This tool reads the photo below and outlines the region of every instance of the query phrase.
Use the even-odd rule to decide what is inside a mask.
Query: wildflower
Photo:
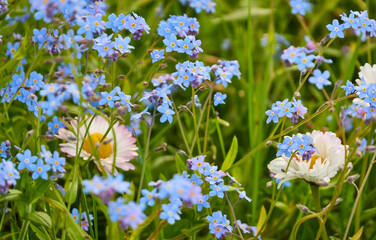
[[[157,189],[153,189],[152,191],[148,191],[147,189],[143,189],[142,192],[143,197],[141,199],[140,197],[140,202],[149,206],[154,206],[155,202],[155,198],[157,197]]]
[[[266,123],[270,123],[272,120],[274,123],[278,123],[279,120],[278,115],[278,110],[279,112],[278,108],[273,108],[270,110],[268,110],[265,112],[268,117],[267,121],[266,122]]]
[[[65,173],[65,171],[64,166],[66,161],[65,158],[59,156],[59,153],[56,151],[55,151],[52,157],[47,159],[46,162],[51,165],[53,172],[56,172]]]
[[[35,180],[40,177],[41,178],[45,180],[49,179],[48,178],[48,173],[47,173],[51,168],[51,166],[44,163],[42,159],[39,159],[35,165],[31,165],[30,169],[31,169],[32,172],[33,170],[32,179]]]
[[[7,45],[7,50],[5,54],[6,56],[10,56],[12,59],[14,55],[19,48],[20,47],[20,43],[19,42],[15,42],[13,45],[11,42],[8,42]]]
[[[146,217],[146,216],[143,212],[144,208],[143,204],[136,204],[135,202],[131,202],[126,205],[125,206],[125,210],[124,214],[120,219],[120,225],[123,229],[127,230],[129,226],[133,229],[137,229],[139,225],[143,223]]]
[[[223,198],[224,196],[224,192],[228,190],[229,188],[228,186],[224,185],[224,183],[222,182],[217,185],[218,184],[214,184],[210,185],[210,188],[213,190],[209,192],[209,195],[210,197],[217,196],[220,198]]]
[[[117,221],[123,216],[126,209],[123,198],[122,197],[118,197],[114,203],[114,201],[110,201],[108,204],[108,213],[110,217],[110,220],[113,222]]]
[[[214,106],[217,106],[219,104],[225,104],[224,99],[226,99],[227,95],[225,94],[224,94],[217,92],[214,96]]]
[[[209,202],[207,202],[209,199],[209,195],[204,195],[199,201],[197,205],[197,211],[201,212],[204,206],[204,208],[210,208],[210,206]]]
[[[170,203],[172,204],[162,204],[162,211],[160,214],[160,218],[163,219],[168,220],[166,221],[170,224],[174,224],[176,220],[180,220],[180,217],[178,213],[180,212],[180,210],[178,206],[174,204]]]
[[[68,154],[68,156],[72,157],[76,155],[76,139],[79,139],[79,146],[83,146],[80,155],[84,160],[90,160],[99,157],[99,162],[95,161],[96,165],[101,164],[108,173],[112,172],[113,164],[115,161],[115,166],[126,171],[134,168],[134,166],[128,162],[138,155],[137,153],[137,146],[134,144],[136,140],[124,125],[120,125],[119,123],[115,123],[108,132],[107,131],[110,127],[109,121],[100,116],[87,118],[80,125],[78,137],[75,133],[63,128],[59,129],[57,137],[66,141],[66,143],[60,143],[61,151]],[[70,123],[73,129],[78,129],[78,124],[76,120],[72,120]],[[88,131],[89,136],[85,137],[85,132]],[[116,141],[116,146],[115,148],[114,141]],[[106,131],[108,135],[105,137]],[[98,166],[100,170],[103,168]]]
[[[244,233],[249,233],[250,228],[247,224],[243,223],[242,224],[240,220],[237,220],[237,224],[239,227],[243,232]]]
[[[166,104],[160,106],[156,109],[161,113],[162,113],[162,117],[160,118],[160,122],[163,123],[167,120],[170,123],[172,123],[173,117],[171,116],[175,114],[176,113],[172,110],[168,108],[170,107]]]
[[[344,33],[342,32],[344,29],[344,25],[339,23],[337,19],[334,19],[332,22],[332,24],[329,24],[326,26],[329,31],[331,31],[331,32],[329,36],[331,37],[329,38],[333,38],[337,36],[340,38],[344,38]]]
[[[297,146],[297,150],[299,154],[295,155],[292,159],[288,169],[286,170],[290,157],[283,155],[273,160],[268,165],[269,170],[273,173],[275,173],[275,178],[281,179],[278,186],[279,187],[285,182],[292,179],[300,178],[312,183],[321,182],[329,182],[331,178],[335,176],[337,172],[344,163],[345,157],[345,149],[340,140],[334,133],[328,132],[313,131],[312,133],[307,133],[307,138],[301,139],[301,135],[294,136]],[[305,157],[306,151],[312,151],[312,153]]]
[[[330,75],[329,71],[327,70],[323,72],[322,73],[319,69],[315,69],[313,72],[313,76],[311,76],[308,80],[311,84],[315,84],[317,88],[321,90],[324,87],[322,86],[326,86],[331,85],[331,82],[327,79],[329,79]]]
[[[115,96],[116,92],[117,91],[113,90],[110,93],[106,92],[101,92],[102,99],[99,101],[99,105],[103,105],[108,104],[109,107],[112,108],[115,106],[115,101],[119,100],[121,99],[117,96]]]
[[[199,156],[195,158],[189,159],[187,160],[188,162],[191,166],[191,170],[197,170],[201,173],[205,172],[204,171],[204,168],[210,166],[209,163],[205,162],[204,163],[205,156],[199,155],[201,156]]]
[[[150,52],[152,59],[152,63],[153,63],[160,60],[164,58],[164,50],[159,50],[161,51],[156,50],[152,50],[154,51]]]
[[[32,171],[31,166],[32,168],[32,164],[38,160],[38,158],[37,156],[33,156],[31,155],[31,151],[28,149],[27,149],[23,152],[25,153],[19,153],[16,155],[18,160],[21,162],[18,165],[18,170],[22,170],[26,168],[27,169],[30,171]]]
[[[123,54],[124,53],[128,53],[132,51],[129,49],[133,49],[134,47],[130,45],[129,44],[131,40],[129,37],[126,37],[124,38],[119,34],[115,40],[114,46],[119,52]]]
[[[52,120],[52,122],[47,123],[48,129],[48,133],[53,135],[58,133],[58,131],[60,128],[64,128],[65,126],[63,122],[59,120],[57,116],[54,116]]]
[[[239,199],[245,199],[249,202],[253,201],[248,197],[246,196],[246,192],[245,191],[241,191],[237,188],[235,188],[236,190],[239,194]]]
[[[307,12],[311,11],[313,5],[306,0],[290,0],[290,4],[292,8],[291,13],[294,14],[298,14],[302,16],[304,16],[306,13]]]

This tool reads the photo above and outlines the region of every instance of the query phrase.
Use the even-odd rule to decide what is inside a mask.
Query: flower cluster
[[[216,3],[210,0],[178,0],[182,3],[180,4],[187,5],[188,3],[189,7],[190,7],[195,9],[196,13],[200,13],[203,9],[206,13],[214,13],[215,11],[215,9]]]
[[[235,60],[231,61],[225,60],[219,60],[218,63],[211,66],[212,71],[215,75],[216,77],[216,81],[214,81],[218,84],[222,84],[226,89],[228,85],[228,83],[231,83],[231,79],[236,75],[239,80],[241,75],[241,74],[239,70],[239,62]]]
[[[200,48],[201,42],[200,40],[196,40],[195,36],[199,33],[199,24],[196,18],[190,18],[185,15],[181,16],[172,16],[166,21],[162,20],[159,24],[157,31],[158,31],[159,36],[164,37],[163,43],[166,47],[166,52],[170,52],[175,51],[181,53],[185,53],[189,55],[193,58],[197,58],[199,53],[203,52],[202,48]],[[178,39],[177,36],[178,36],[184,39]]]
[[[34,16],[36,20],[44,19],[42,20],[47,23],[52,22],[55,16],[62,13],[63,18],[69,22],[70,26],[81,25],[86,22],[88,30],[92,31],[91,27],[92,28],[97,27],[97,25],[102,24],[100,20],[101,16],[105,14],[105,10],[107,9],[107,5],[102,1],[83,1],[67,0],[63,2],[54,0],[50,1],[28,0],[31,5],[30,12],[35,12]],[[99,20],[91,17],[99,17]]]
[[[351,116],[360,118],[364,120],[368,120],[372,118],[372,117],[376,115],[376,72],[376,65],[372,66],[368,63],[361,67],[360,66],[361,71],[359,73],[359,78],[361,79],[356,79],[357,86],[348,81],[346,85],[342,87],[346,92],[346,96],[355,92],[359,96],[353,100],[354,104],[347,109],[346,113]]]
[[[326,26],[329,31],[331,31],[329,35],[330,38],[338,37],[340,38],[344,38],[344,30],[352,28],[356,33],[361,33],[364,38],[368,36],[372,37],[376,36],[376,21],[373,19],[369,19],[368,16],[367,10],[361,12],[357,11],[352,11],[348,17],[346,13],[343,13],[341,16],[342,24],[340,24],[338,20],[334,19],[331,24],[329,24]]]
[[[129,32],[133,34],[133,39],[135,40],[139,40],[142,35],[143,32],[149,33],[150,28],[146,22],[145,23],[145,19],[135,13],[133,13],[133,17],[131,14],[124,16],[124,14],[120,14],[118,17],[114,13],[110,14],[108,18],[109,20],[106,24],[106,28],[111,29],[116,33],[125,29],[129,31]]]
[[[314,50],[309,50],[303,47],[298,47],[290,46],[290,47],[284,50],[283,51],[283,55],[282,53],[281,58],[283,62],[286,66],[290,66],[295,63],[298,67],[298,71],[302,71],[307,68],[311,68],[315,66],[315,60],[317,61],[317,65],[319,65],[323,62],[330,63],[333,61],[325,59],[321,56],[316,56],[312,54]]]
[[[277,146],[279,150],[277,154],[279,157],[271,161],[268,165],[269,170],[273,173],[276,179],[281,179],[278,185],[278,188],[282,186],[286,181],[298,178],[317,184],[328,184],[331,178],[335,176],[345,162],[345,148],[341,141],[334,133],[330,132],[313,131],[312,133],[298,134],[291,137],[286,136],[283,142],[278,144]]]
[[[294,123],[298,121],[299,117],[303,118],[304,120],[304,116],[307,112],[307,108],[303,106],[301,100],[296,100],[294,97],[292,102],[290,102],[286,99],[282,101],[278,101],[272,104],[272,108],[268,110],[265,112],[268,117],[268,118],[265,123],[270,123],[272,120],[274,123],[278,123],[279,119],[280,118],[286,116],[286,117],[291,119],[292,123]]]
[[[19,161],[17,168],[20,171],[25,169],[32,173],[32,179],[35,180],[39,178],[47,180],[49,176],[48,173],[51,169],[52,171],[51,179],[56,179],[60,177],[64,176],[65,171],[64,167],[67,160],[63,157],[60,157],[58,152],[56,150],[53,154],[49,151],[48,151],[44,145],[42,145],[41,158],[37,156],[33,156],[28,148],[23,153],[18,153],[16,156]]]
[[[79,212],[78,209],[74,208],[73,207],[71,214],[72,217],[76,223],[81,224],[81,228],[88,232],[89,228],[89,220],[90,218],[90,225],[92,225],[92,222],[93,218],[92,214],[89,214],[89,219],[87,216],[88,214],[85,212]],[[81,214],[81,218],[80,220],[80,216]]]
[[[293,153],[294,154],[298,154],[301,155],[303,160],[307,160],[311,158],[312,154],[316,151],[317,151],[316,147],[313,145],[313,141],[312,137],[306,134],[298,134],[300,135],[295,135],[291,137],[286,136],[283,142],[277,144],[278,151],[276,155],[278,156],[282,156],[283,155],[287,157],[291,157]]]
[[[302,16],[304,16],[307,12],[311,11],[312,7],[312,4],[308,1],[310,0],[290,0],[290,4],[292,8],[291,13],[294,14],[298,14]]]
[[[224,198],[225,194],[229,190],[229,186],[235,184],[242,186],[235,178],[228,173],[224,173],[223,171],[219,170],[217,166],[211,166],[206,162],[204,161],[205,157],[203,155],[193,158],[187,160],[189,169],[199,174],[198,176],[194,173],[191,175],[185,173],[184,175],[195,185],[202,185],[204,181],[210,185],[210,190],[203,198],[199,200],[199,204],[197,206],[197,211],[201,212],[203,208],[210,208],[210,204],[208,201],[210,198],[216,196],[220,198]],[[207,220],[210,222],[209,226],[210,232],[216,236],[217,238],[221,238],[230,234],[234,230],[228,219],[227,221],[226,215],[223,215],[221,211],[216,211],[218,212],[214,212],[212,216],[207,216]],[[245,191],[241,191],[238,187],[232,187],[238,192],[239,200],[244,199],[251,203],[251,199],[247,197]],[[250,227],[247,225],[240,222],[235,223],[234,221],[234,225],[237,224],[245,233],[249,233]],[[229,185],[225,185],[224,181],[224,177],[228,177],[229,181]]]
[[[7,194],[10,186],[15,186],[17,183],[17,179],[19,179],[20,175],[16,168],[14,163],[13,163],[9,160],[2,159],[0,163],[0,194]]]

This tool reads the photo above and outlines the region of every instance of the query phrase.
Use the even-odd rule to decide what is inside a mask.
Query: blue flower
[[[337,19],[334,19],[332,22],[332,24],[329,24],[326,26],[329,31],[331,31],[331,32],[329,36],[331,37],[329,38],[333,38],[337,36],[340,38],[344,38],[344,33],[342,32],[344,29],[344,25],[342,24],[340,25]]]
[[[178,41],[175,35],[171,35],[167,37],[163,40],[164,45],[165,43],[166,48],[166,52],[168,52],[177,51],[178,49]]]
[[[304,16],[306,13],[307,12],[311,11],[313,5],[305,0],[290,0],[290,4],[292,8],[291,13],[294,14],[298,14],[302,16]]]
[[[241,191],[237,188],[235,188],[236,190],[239,194],[239,198],[241,199],[245,199],[249,202],[253,201],[248,197],[246,196],[246,192],[245,191]]]
[[[219,92],[217,92],[214,96],[214,106],[217,106],[219,104],[225,104],[224,99],[226,99],[227,95],[225,94],[223,94]]]
[[[125,210],[126,212],[126,207],[124,203],[124,201],[122,197],[118,197],[114,203],[114,201],[110,201],[108,204],[108,213],[112,222],[118,221],[124,214]]]
[[[45,180],[49,179],[48,178],[47,170],[48,172],[51,168],[51,166],[44,163],[42,159],[39,159],[37,162],[37,164],[31,166],[31,171],[33,171],[32,178],[34,180],[35,180],[40,177],[41,178]]]
[[[71,214],[72,217],[76,223],[79,223],[79,213],[78,209],[74,208],[73,207]]]
[[[53,134],[51,135],[57,134],[59,129],[65,127],[65,124],[61,121],[59,120],[57,116],[54,116],[52,120],[52,122],[48,122],[47,124],[48,128],[48,133]]]
[[[7,158],[8,149],[10,149],[9,140],[8,142],[6,141],[2,142],[1,141],[0,148],[0,157],[5,158]]]
[[[160,218],[163,219],[168,220],[166,221],[170,224],[174,224],[176,220],[180,220],[180,217],[178,213],[180,213],[180,210],[178,206],[174,204],[170,203],[171,204],[162,204],[162,211],[160,214]]]
[[[152,191],[146,190],[148,189],[143,189],[142,192],[143,197],[141,198],[140,199],[140,203],[147,204],[149,206],[154,206],[155,202],[155,198],[157,197],[157,190],[155,187]]]
[[[278,115],[279,109],[274,107],[270,110],[268,110],[265,112],[268,117],[267,121],[266,122],[266,123],[270,123],[272,120],[274,123],[278,123],[279,120]]]
[[[321,90],[324,87],[322,86],[326,86],[331,85],[331,82],[327,79],[329,79],[330,75],[329,71],[327,70],[323,72],[322,73],[319,69],[315,69],[313,72],[313,76],[311,76],[308,80],[311,84],[315,84],[317,88]]]
[[[298,70],[301,71],[302,71],[307,68],[311,68],[315,66],[314,62],[313,61],[317,58],[313,55],[312,54],[305,56],[305,55],[298,58],[297,57],[296,63],[298,66]]]
[[[166,104],[160,106],[156,109],[161,113],[162,113],[162,115],[160,119],[160,122],[163,123],[167,120],[170,123],[172,123],[173,117],[171,116],[175,114],[175,112],[171,109],[168,108],[170,107]]]
[[[7,45],[7,50],[5,55],[7,56],[11,56],[9,57],[13,58],[13,56],[19,48],[20,47],[20,43],[19,42],[15,42],[13,45],[11,42],[8,42]]]
[[[197,205],[197,211],[200,212],[202,211],[203,207],[206,208],[210,208],[210,206],[209,202],[206,201],[209,199],[209,195],[204,195],[199,201],[199,203]]]
[[[126,37],[124,38],[119,34],[115,40],[114,46],[119,52],[123,54],[124,53],[129,53],[132,51],[129,49],[133,49],[134,47],[130,45],[129,44],[131,40],[130,37]]]
[[[30,171],[32,171],[32,169],[33,163],[37,161],[38,159],[38,157],[37,156],[33,156],[31,155],[31,151],[28,149],[27,149],[23,152],[25,153],[18,153],[16,156],[17,158],[20,162],[18,166],[18,170],[22,170],[26,168],[27,169]]]
[[[109,107],[112,108],[114,107],[115,103],[114,101],[116,101],[120,99],[118,96],[115,96],[116,92],[116,90],[112,90],[110,93],[106,92],[101,92],[102,98],[99,102],[99,105],[103,105],[108,104]]]
[[[156,50],[152,50],[154,51],[150,52],[152,60],[152,64],[153,63],[160,60],[164,58],[164,50],[159,50],[161,51]]]
[[[143,204],[136,204],[135,202],[131,202],[126,205],[126,207],[125,211],[120,221],[120,225],[123,229],[127,229],[129,226],[133,229],[137,229],[138,226],[143,223],[146,216],[143,212],[143,211],[145,207]]]
[[[219,198],[223,198],[224,196],[224,192],[228,190],[230,188],[222,182],[217,185],[218,184],[213,184],[209,187],[213,190],[209,192],[209,196],[212,197],[217,195]]]
[[[56,172],[65,173],[65,169],[64,168],[66,160],[64,157],[60,157],[58,152],[56,151],[55,151],[52,157],[48,158],[46,161],[47,163],[51,165],[53,172]]]
[[[346,93],[346,96],[355,92],[355,87],[353,83],[348,80],[347,81],[346,86],[342,86],[341,88],[342,88],[346,91],[345,95]]]

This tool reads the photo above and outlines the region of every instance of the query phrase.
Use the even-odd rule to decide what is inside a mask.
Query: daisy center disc
[[[113,150],[112,146],[110,143],[106,143],[108,139],[106,137],[100,145],[100,142],[104,135],[99,133],[94,133],[85,139],[83,146],[83,151],[84,149],[87,153],[92,154],[94,153],[94,149],[97,149],[97,154],[98,152],[99,157],[103,159],[108,157],[112,154]]]
[[[317,159],[320,158],[321,158],[321,165],[324,161],[325,160],[318,155],[313,155],[310,161],[310,166],[309,168],[310,170],[314,168],[313,167],[315,164]]]

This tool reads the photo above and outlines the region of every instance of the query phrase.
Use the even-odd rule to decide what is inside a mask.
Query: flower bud
[[[269,188],[273,185],[273,182],[272,181],[268,181],[266,184],[266,187]]]
[[[123,79],[126,77],[123,75],[118,75],[118,78],[122,80]]]
[[[297,204],[297,206],[302,212],[307,213],[309,211],[308,207],[300,204]]]
[[[360,176],[359,174],[354,174],[356,175],[352,175],[347,178],[347,181],[350,183],[352,183],[357,180]]]

